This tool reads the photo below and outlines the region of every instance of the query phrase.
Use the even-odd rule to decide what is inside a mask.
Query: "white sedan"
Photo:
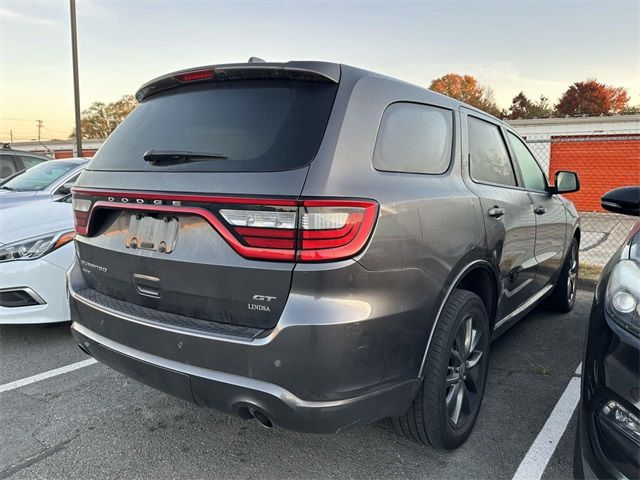
[[[0,210],[0,324],[27,324],[60,322],[69,321],[70,317],[65,285],[65,274],[73,262],[75,251],[73,242],[74,230],[72,207],[69,199],[46,203],[37,202]]]

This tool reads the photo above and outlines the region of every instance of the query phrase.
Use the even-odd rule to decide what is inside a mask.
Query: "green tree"
[[[581,82],[577,82],[572,85],[564,92],[555,108],[555,113],[560,116],[588,115],[593,116],[618,114],[625,109],[629,101],[627,90],[622,87],[615,87],[603,84],[594,79],[588,79]]]
[[[132,95],[126,95],[117,101],[111,103],[95,102],[88,108],[82,112],[81,121],[82,137],[85,139],[102,139],[108,137],[120,123],[136,106],[137,102]],[[75,138],[75,131],[73,131],[69,138]]]
[[[493,91],[489,87],[480,85],[475,77],[468,75],[462,75],[453,73],[449,73],[432,81],[429,88],[434,91],[438,92],[466,103],[495,116],[501,116],[502,113],[495,103]]]
[[[551,116],[553,112],[553,110],[549,103],[548,99],[542,95],[539,100],[535,102],[530,100],[523,92],[521,92],[513,98],[512,103],[509,108],[504,114],[504,117],[508,119],[518,119],[545,118]]]

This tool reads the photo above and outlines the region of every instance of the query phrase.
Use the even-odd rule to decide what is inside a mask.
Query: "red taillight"
[[[188,72],[187,73],[179,74],[174,77],[181,82],[188,82],[202,80],[207,80],[213,78],[214,72],[210,68],[205,70],[201,70]]]
[[[334,261],[352,257],[361,252],[371,235],[377,216],[378,206],[376,202],[365,200],[299,200],[176,195],[141,193],[101,192],[77,189],[76,193],[93,198],[73,198],[77,234],[89,235],[92,213],[101,208],[135,210],[148,212],[197,215],[205,219],[237,253],[246,258],[264,260],[311,262]],[[96,201],[97,197],[108,197],[110,202]]]
[[[263,206],[221,209],[219,212],[240,244],[249,247],[259,247],[260,251],[238,252],[249,258],[264,259],[272,258],[273,250],[287,251],[291,257],[301,262],[332,261],[351,257],[360,252],[368,240],[375,222],[377,207],[375,202],[355,201],[304,200],[297,202],[297,208],[279,209],[275,207]]]
[[[302,202],[299,211],[299,226],[300,238],[297,253],[297,259],[302,262],[325,261],[332,261],[351,257],[360,252],[367,242],[373,229],[377,215],[377,203],[368,201],[343,201],[309,200]]]
[[[85,236],[88,232],[88,223],[91,211],[92,201],[88,199],[79,199],[74,196],[72,199],[75,227],[77,233]]]

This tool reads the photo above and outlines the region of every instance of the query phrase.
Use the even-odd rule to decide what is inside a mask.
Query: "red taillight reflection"
[[[175,76],[176,79],[182,82],[188,82],[201,80],[205,80],[213,78],[214,73],[212,69],[203,70],[193,71],[181,74]]]

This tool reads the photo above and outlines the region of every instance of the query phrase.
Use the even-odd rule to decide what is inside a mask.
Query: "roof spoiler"
[[[140,103],[148,97],[161,91],[197,82],[203,82],[257,79],[284,78],[303,81],[330,83],[338,83],[340,79],[340,65],[334,63],[306,61],[293,61],[285,63],[270,63],[256,61],[249,63],[228,64],[205,66],[178,71],[157,78],[143,85],[134,95]]]

